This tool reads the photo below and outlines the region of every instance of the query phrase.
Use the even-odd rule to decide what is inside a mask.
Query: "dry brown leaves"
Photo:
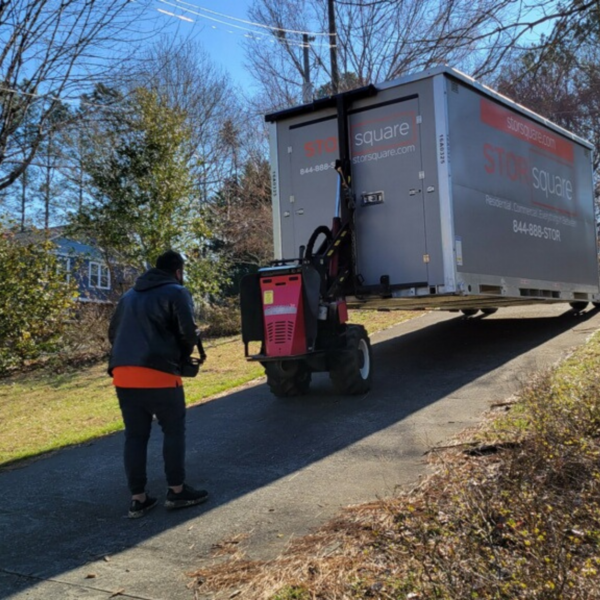
[[[239,543],[229,560],[216,560],[214,565],[194,573],[197,591],[215,593],[215,598],[235,596],[250,600],[350,600],[366,598],[390,599],[465,598],[540,598],[556,600],[600,599],[600,592],[595,582],[600,571],[600,440],[595,433],[576,445],[536,434],[528,436],[520,429],[496,439],[489,425],[496,420],[492,413],[487,421],[476,429],[465,431],[446,447],[427,455],[434,472],[417,487],[390,498],[347,509],[313,534],[293,541],[282,555],[270,561],[249,561]],[[546,422],[551,408],[542,396],[534,400],[544,406],[543,417]],[[556,426],[547,429],[556,437]],[[562,423],[558,413],[553,423]]]

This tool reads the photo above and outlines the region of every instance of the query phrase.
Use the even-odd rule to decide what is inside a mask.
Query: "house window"
[[[91,288],[110,289],[110,272],[107,266],[100,263],[90,262],[89,267],[89,284]]]
[[[71,258],[67,256],[58,255],[56,261],[56,271],[58,276],[63,278],[66,283],[69,283],[71,279]]]

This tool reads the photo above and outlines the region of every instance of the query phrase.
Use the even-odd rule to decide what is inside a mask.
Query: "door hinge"
[[[424,254],[423,257],[423,262],[425,263],[429,263],[430,261],[430,255],[428,254]]]
[[[288,150],[287,148],[288,153],[292,153],[293,149],[292,146],[288,146]]]
[[[417,115],[416,118],[416,124],[421,124],[422,122],[422,117],[421,115]]]
[[[419,174],[419,179],[421,179],[421,180],[425,178],[425,174],[424,171],[420,171]]]

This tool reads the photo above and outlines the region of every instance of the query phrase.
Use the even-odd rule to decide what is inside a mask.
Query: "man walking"
[[[129,518],[138,518],[156,506],[157,500],[146,492],[147,476],[146,472],[147,450],[153,416],[155,415],[163,433],[163,451],[164,469],[168,487],[165,506],[168,510],[200,504],[208,498],[206,490],[196,490],[185,483],[185,426],[186,410],[181,375],[182,364],[189,358],[198,340],[198,331],[194,321],[192,297],[183,284],[184,259],[179,253],[170,250],[158,257],[155,268],[150,269],[138,278],[133,288],[124,294],[118,304],[109,326],[109,340],[112,346],[108,373],[112,375],[125,427],[124,465],[131,496]]]

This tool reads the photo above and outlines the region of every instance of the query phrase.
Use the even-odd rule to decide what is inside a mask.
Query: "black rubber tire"
[[[308,393],[310,386],[312,376],[311,372],[303,361],[288,360],[284,361],[268,362],[264,363],[265,372],[267,377],[267,383],[272,393],[277,397],[283,398],[300,396]]]
[[[478,311],[478,309],[461,309],[462,314],[466,317],[468,317],[476,315]]]
[[[600,309],[600,302],[592,302],[593,305],[595,309]]]
[[[499,310],[496,308],[484,308],[480,311],[485,315],[491,315],[497,312]]]
[[[337,394],[357,395],[366,393],[370,390],[373,376],[373,364],[371,347],[368,335],[364,327],[360,325],[348,325],[346,329],[346,348],[332,355],[329,375]]]
[[[574,301],[569,303],[571,307],[574,311],[579,312],[583,311],[588,306],[588,302],[586,301]]]

